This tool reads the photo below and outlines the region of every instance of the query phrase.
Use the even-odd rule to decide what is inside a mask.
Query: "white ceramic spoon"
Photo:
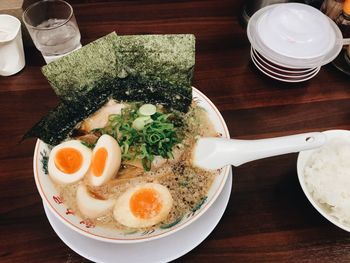
[[[294,135],[273,138],[256,140],[242,140],[218,138],[199,138],[196,144],[193,157],[193,164],[196,166],[211,170],[218,169],[230,164],[236,166],[255,160],[289,153],[313,149],[322,146],[326,140],[326,136],[320,132],[312,132],[310,133],[306,133]]]

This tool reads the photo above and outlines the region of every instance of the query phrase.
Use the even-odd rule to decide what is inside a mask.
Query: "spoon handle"
[[[290,153],[312,149],[322,146],[326,140],[326,136],[320,132],[313,132],[307,133],[273,138],[266,139],[252,140],[223,139],[225,138],[200,138],[197,143],[195,151],[194,160],[195,165],[209,169],[217,169],[230,164],[236,166],[259,159]]]

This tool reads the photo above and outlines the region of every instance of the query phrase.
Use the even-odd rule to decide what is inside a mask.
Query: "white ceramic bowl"
[[[257,33],[264,44],[277,53],[287,57],[305,59],[321,57],[328,53],[334,44],[335,40],[335,36],[326,16],[318,10],[308,5],[296,3],[278,5],[274,8],[267,11],[260,18],[257,24]]]
[[[298,178],[303,191],[310,202],[319,213],[332,223],[342,229],[350,232],[350,224],[346,224],[340,221],[335,217],[329,214],[329,213],[325,207],[317,201],[315,199],[308,188],[305,182],[304,173],[304,169],[310,157],[317,149],[305,151],[299,153],[297,161],[297,168]],[[343,138],[349,141],[350,139],[350,131],[346,130],[330,130],[323,133],[327,135],[327,141],[337,138]],[[350,193],[350,188],[349,191]]]
[[[74,215],[74,211],[71,211],[59,197],[59,194],[49,177],[46,169],[45,169],[50,151],[49,146],[38,139],[35,149],[33,162],[34,174],[36,185],[43,201],[56,217],[73,230],[85,236],[102,241],[116,243],[133,243],[147,241],[167,236],[189,225],[205,213],[214,202],[222,190],[229,174],[229,166],[224,167],[214,181],[208,193],[207,197],[201,203],[196,206],[196,210],[190,212],[183,216],[181,220],[176,221],[171,224],[161,226],[160,228],[150,231],[138,231],[126,233],[120,231],[112,230],[98,226],[91,225],[80,218]],[[218,110],[212,102],[202,93],[193,87],[193,97],[207,112],[217,131],[225,138],[230,138],[228,129],[223,118]]]
[[[275,64],[292,69],[307,68],[315,68],[326,64],[332,61],[338,55],[342,48],[342,33],[336,24],[329,18],[317,10],[313,10],[322,21],[328,21],[326,26],[327,30],[322,31],[322,35],[314,34],[309,32],[313,37],[311,42],[315,44],[316,39],[325,39],[325,44],[316,43],[313,50],[312,45],[308,46],[307,36],[307,32],[292,32],[297,29],[300,30],[300,23],[282,23],[283,19],[290,20],[290,13],[296,16],[297,10],[300,6],[308,9],[313,8],[304,4],[294,3],[282,3],[267,6],[257,11],[250,19],[247,28],[247,35],[252,47],[256,50],[263,56]],[[278,16],[269,16],[276,8],[278,12]],[[294,35],[294,42],[293,47],[286,48],[292,44],[291,35]],[[318,33],[320,31],[318,25],[313,23],[316,28]],[[290,43],[289,45],[282,43],[286,41]],[[308,30],[311,30],[310,27],[304,27]],[[283,31],[288,30],[288,35]],[[289,7],[288,13],[285,9]],[[280,12],[285,15],[279,15]]]

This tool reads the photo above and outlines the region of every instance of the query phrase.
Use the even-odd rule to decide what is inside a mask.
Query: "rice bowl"
[[[297,168],[299,181],[305,194],[314,207],[326,218],[331,222],[346,231],[350,232],[350,162],[350,132],[345,130],[332,130],[324,132],[327,136],[327,143],[319,149],[301,152],[298,157]]]

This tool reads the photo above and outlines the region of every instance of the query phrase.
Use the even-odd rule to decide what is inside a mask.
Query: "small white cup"
[[[21,30],[21,22],[15,17],[1,13],[0,18],[0,76],[9,76],[17,73],[22,70],[25,65],[25,60],[23,46]]]

